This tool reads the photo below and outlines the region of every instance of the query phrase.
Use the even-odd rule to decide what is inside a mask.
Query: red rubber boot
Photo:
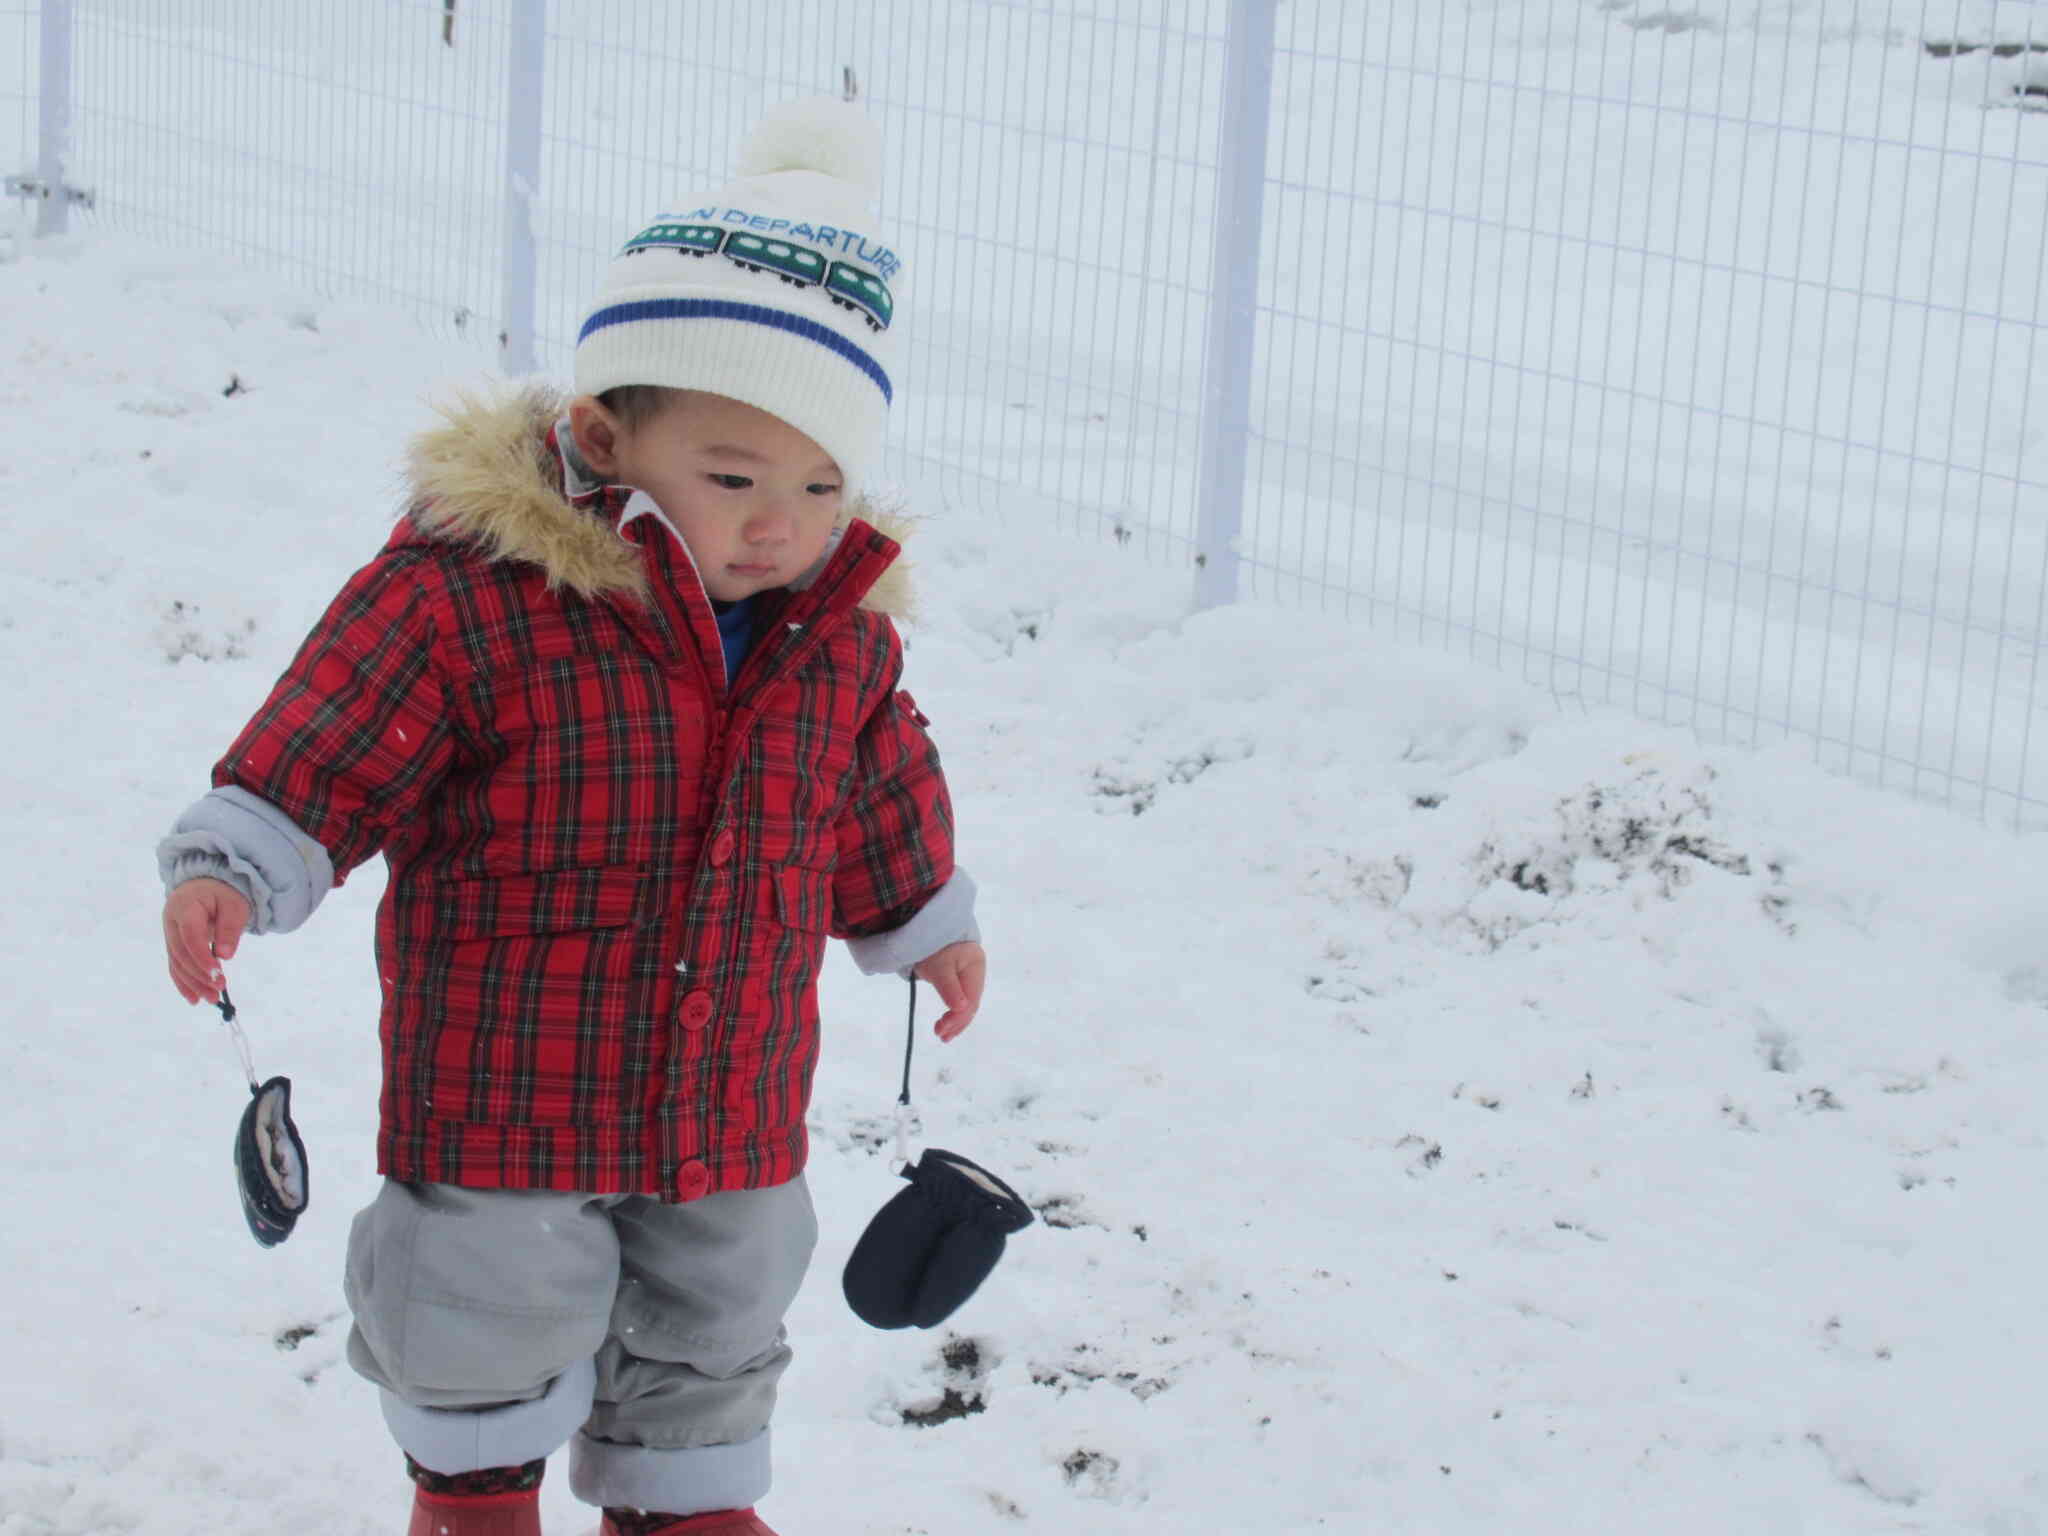
[[[542,1536],[538,1506],[538,1487],[519,1491],[485,1494],[435,1494],[417,1488],[408,1536]]]
[[[656,1528],[648,1536],[778,1536],[751,1509],[720,1511],[679,1518]],[[607,1513],[600,1527],[600,1536],[622,1536],[621,1529]]]

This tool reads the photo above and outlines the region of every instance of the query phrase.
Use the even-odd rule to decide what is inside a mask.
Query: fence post
[[[66,171],[71,152],[73,20],[75,0],[42,0],[40,28],[39,143],[37,173],[41,198],[36,232],[39,237],[66,234],[71,197]]]
[[[536,372],[537,260],[532,208],[540,190],[547,0],[513,0],[508,51],[503,224],[501,367],[514,376]]]
[[[1278,0],[1229,0],[1214,220],[1212,279],[1204,358],[1198,492],[1196,607],[1205,609],[1234,601],[1238,595],[1240,534],[1248,461],[1251,372],[1257,332],[1257,296]]]

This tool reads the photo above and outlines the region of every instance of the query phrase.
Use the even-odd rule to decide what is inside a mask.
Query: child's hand
[[[986,973],[986,956],[981,944],[971,941],[963,941],[947,946],[916,965],[914,974],[935,988],[948,1011],[934,1024],[935,1032],[941,1041],[949,1042],[958,1037],[971,1023],[980,1005]]]
[[[249,903],[233,886],[219,880],[200,878],[180,883],[167,898],[162,916],[170,975],[175,987],[188,1003],[217,1002],[226,984],[218,962],[231,959],[252,915]]]

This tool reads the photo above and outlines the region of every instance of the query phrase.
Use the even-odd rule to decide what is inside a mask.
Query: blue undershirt
[[[730,603],[712,602],[723,648],[728,688],[737,676],[741,666],[753,643],[753,598]]]

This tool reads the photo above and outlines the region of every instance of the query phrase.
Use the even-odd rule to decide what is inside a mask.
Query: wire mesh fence
[[[535,353],[544,371],[566,378],[580,309],[634,224],[727,181],[740,137],[768,104],[853,87],[882,126],[886,150],[881,220],[911,256],[904,323],[910,389],[892,427],[891,468],[923,494],[999,512],[1023,510],[1170,558],[1192,548],[1203,314],[1224,0],[1061,0],[766,0],[744,7],[670,7],[629,0],[547,5],[539,102],[518,101],[506,79],[516,0],[386,0],[301,11],[230,0],[197,11],[180,0],[77,0],[78,96],[73,165],[108,194],[94,221],[286,268],[323,290],[395,301],[431,325],[492,342],[507,328],[500,245],[507,113],[535,110],[541,129],[533,195]]]
[[[444,43],[445,0],[363,0],[351,5],[282,8],[252,0],[219,0],[199,8],[179,0],[108,0],[76,6],[73,167],[95,194],[97,224],[215,249],[283,270],[319,289],[391,302],[438,329],[492,336],[499,322],[499,167],[504,109],[504,22],[488,6],[464,7],[464,48]]]
[[[281,7],[254,0],[76,0],[75,167],[99,198],[91,219],[280,266],[319,287],[386,299],[487,346],[526,327],[541,371],[566,379],[579,312],[624,237],[726,181],[740,135],[769,103],[855,85],[885,133],[881,224],[902,253],[907,390],[892,422],[889,467],[924,503],[1052,522],[1167,562],[1206,552],[1201,477],[1217,227],[1219,188],[1242,187],[1245,145],[1220,132],[1235,16],[1264,5],[1273,24],[1253,328],[1242,526],[1229,546],[1251,597],[1342,612],[1378,633],[1460,650],[1555,690],[1740,742],[1801,741],[1829,765],[2018,824],[2048,822],[2048,782],[2033,755],[2048,574],[2040,306],[2048,188],[2048,6],[2004,0],[1475,0],[1459,6],[1373,6],[1318,0],[762,0],[737,8],[630,0],[366,0],[349,7]],[[0,133],[20,138],[6,165],[34,158],[34,2],[0,0]]]
[[[36,113],[39,90],[38,45],[38,7],[23,0],[0,0],[0,176],[26,176],[32,171],[37,153]],[[12,222],[25,217],[26,201],[6,212]]]
[[[1281,9],[1255,465],[1244,538],[1253,591],[1331,607],[1514,668],[1554,689],[1749,743],[1803,738],[1826,764],[2002,818],[2040,820],[2045,789],[2030,759],[2048,579],[2047,467],[2038,423],[2043,237],[2048,234],[2048,120],[2036,60],[2048,42],[2048,11],[2008,5],[1602,6],[1351,7],[1338,0],[1295,0]]]

